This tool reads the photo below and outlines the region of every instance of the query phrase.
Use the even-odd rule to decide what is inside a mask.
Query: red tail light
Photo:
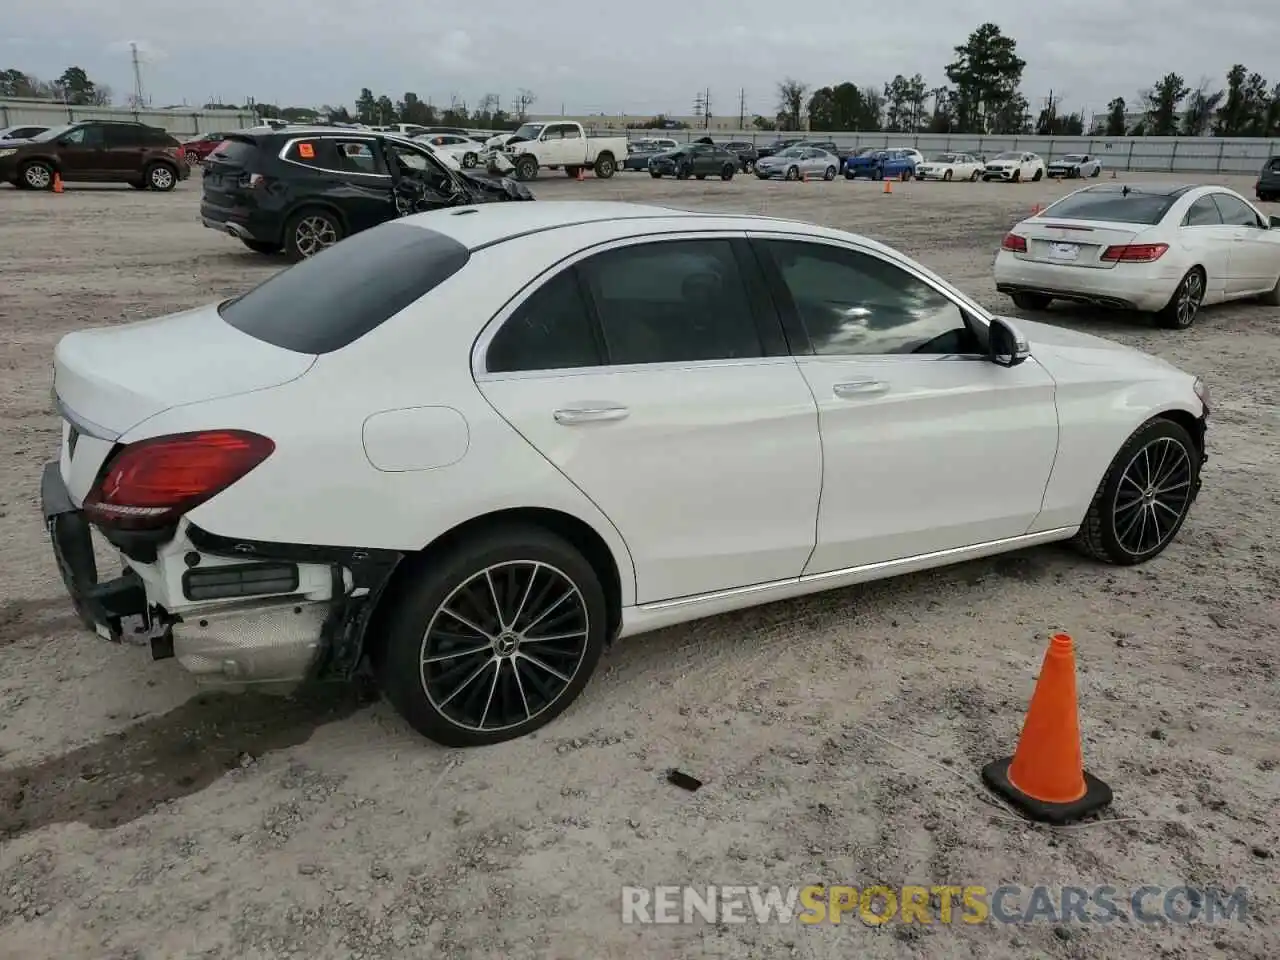
[[[166,435],[127,445],[109,461],[105,471],[84,502],[84,511],[93,522],[121,529],[142,530],[163,528],[244,477],[274,451],[276,445],[268,438],[247,431],[225,430]]]
[[[1009,233],[1004,238],[1001,244],[1001,249],[1018,253],[1025,253],[1027,250],[1027,242],[1025,238],[1014,233]]]
[[[1104,261],[1115,262],[1140,262],[1147,263],[1156,261],[1169,249],[1168,244],[1158,243],[1154,244],[1141,244],[1115,245],[1107,247],[1099,259]]]

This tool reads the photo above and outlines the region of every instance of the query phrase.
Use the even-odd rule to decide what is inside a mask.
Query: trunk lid
[[[1090,269],[1113,269],[1117,262],[1100,260],[1108,246],[1130,244],[1143,232],[1149,229],[1148,225],[1042,217],[1033,217],[1019,223],[1012,232],[1025,238],[1027,242],[1027,252],[1016,255],[1021,259],[1035,262]]]
[[[171,407],[236,395],[280,385],[303,375],[316,360],[313,355],[288,351],[238,331],[219,316],[216,304],[169,316],[117,327],[77,331],[61,338],[55,350],[54,391],[66,414],[113,440],[143,421]]]

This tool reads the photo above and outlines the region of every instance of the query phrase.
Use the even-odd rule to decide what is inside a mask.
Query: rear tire
[[[596,177],[600,179],[608,179],[612,177],[616,171],[616,162],[611,154],[606,153],[598,156],[593,169]]]
[[[1274,306],[1280,306],[1280,278],[1278,278],[1276,283],[1272,290],[1268,293],[1262,294],[1259,298],[1260,302],[1267,305]]]
[[[1182,330],[1190,327],[1194,324],[1203,300],[1206,281],[1206,275],[1202,268],[1197,266],[1188,271],[1175,290],[1168,303],[1156,316],[1157,325],[1166,329]]]
[[[242,238],[241,242],[249,249],[257,253],[267,255],[272,255],[279,254],[282,249],[281,244],[274,242],[246,239]]]
[[[338,243],[346,233],[335,213],[321,208],[312,207],[296,212],[285,225],[283,250],[290,261],[297,262],[309,258]]]
[[[754,173],[756,165],[754,160],[749,159],[743,162],[743,173],[750,174]]]
[[[664,175],[660,172],[655,170],[650,170],[650,176],[655,179],[659,179]]]
[[[24,184],[26,189],[39,190],[52,190],[55,172],[49,164],[43,161],[32,161],[23,165],[19,172],[19,178]]]
[[[726,164],[722,169],[721,174],[721,179],[726,182],[732,180],[735,174],[734,166]]]
[[[526,155],[519,158],[515,165],[515,169],[516,179],[522,181],[531,181],[537,178],[539,167],[537,159],[531,155]]]
[[[977,182],[979,179],[979,172],[975,170],[970,176],[969,179],[970,182]]]
[[[1110,564],[1128,566],[1145,562],[1160,554],[1177,535],[1198,492],[1201,455],[1187,429],[1169,419],[1157,418],[1147,421],[1128,438],[1111,463],[1096,492],[1081,527],[1072,542],[1088,556]]]
[[[577,698],[596,667],[606,641],[607,601],[597,573],[579,552],[561,538],[539,527],[518,526],[488,531],[422,564],[388,600],[383,646],[374,652],[380,684],[393,706],[417,732],[446,747],[467,747],[493,744],[520,737],[549,723]]]
[[[161,192],[168,192],[173,190],[178,180],[178,175],[176,169],[165,163],[153,163],[146,170],[144,174],[144,181],[149,189]]]
[[[1032,311],[1042,311],[1047,309],[1052,301],[1052,297],[1044,294],[1029,292],[1019,292],[1011,295],[1012,302],[1020,309]]]
[[[1101,169],[1099,167],[1094,169],[1092,173],[1090,174],[1090,178],[1096,178],[1100,176]]]

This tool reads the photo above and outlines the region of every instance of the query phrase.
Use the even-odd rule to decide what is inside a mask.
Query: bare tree
[[[801,119],[808,85],[788,77],[778,84],[778,116],[780,120],[785,122],[788,129],[799,130],[801,126]]]

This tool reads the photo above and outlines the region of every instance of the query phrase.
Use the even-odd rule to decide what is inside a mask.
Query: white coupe
[[[1001,153],[985,164],[980,178],[985,182],[993,179],[1010,182],[1039,181],[1046,175],[1046,166],[1043,158],[1033,152],[1011,151]]]
[[[452,157],[461,168],[471,169],[476,167],[482,158],[486,157],[491,151],[485,142],[454,134],[442,134],[428,133],[414,137],[416,141],[429,145],[437,154]]]
[[[1224,187],[1104,183],[1074,191],[1033,216],[1018,222],[1004,239],[995,260],[994,275],[998,291],[1010,295],[1017,307],[1042,311],[1055,299],[1154,313],[1162,326],[1182,330],[1193,324],[1201,306],[1254,296],[1280,307],[1280,218],[1264,215],[1238,193]]]
[[[962,153],[942,153],[916,166],[915,180],[934,179],[948,181],[957,180],[976,181],[982,173],[984,166],[982,161],[970,154]]]
[[[544,725],[579,695],[610,640],[741,608],[1068,538],[1102,561],[1134,565],[1158,555],[1177,533],[1200,487],[1209,397],[1200,380],[1159,360],[1100,338],[996,317],[927,269],[875,241],[832,229],[752,215],[693,213],[623,203],[541,203],[453,208],[401,219],[357,234],[234,298],[153,321],[73,332],[56,345],[54,386],[63,426],[60,453],[43,471],[42,504],[60,571],[83,621],[105,639],[141,642],[202,677],[238,684],[345,678],[367,663],[398,710],[424,736],[457,747],[503,741]],[[123,573],[99,580],[89,531],[95,529],[122,553]]]

